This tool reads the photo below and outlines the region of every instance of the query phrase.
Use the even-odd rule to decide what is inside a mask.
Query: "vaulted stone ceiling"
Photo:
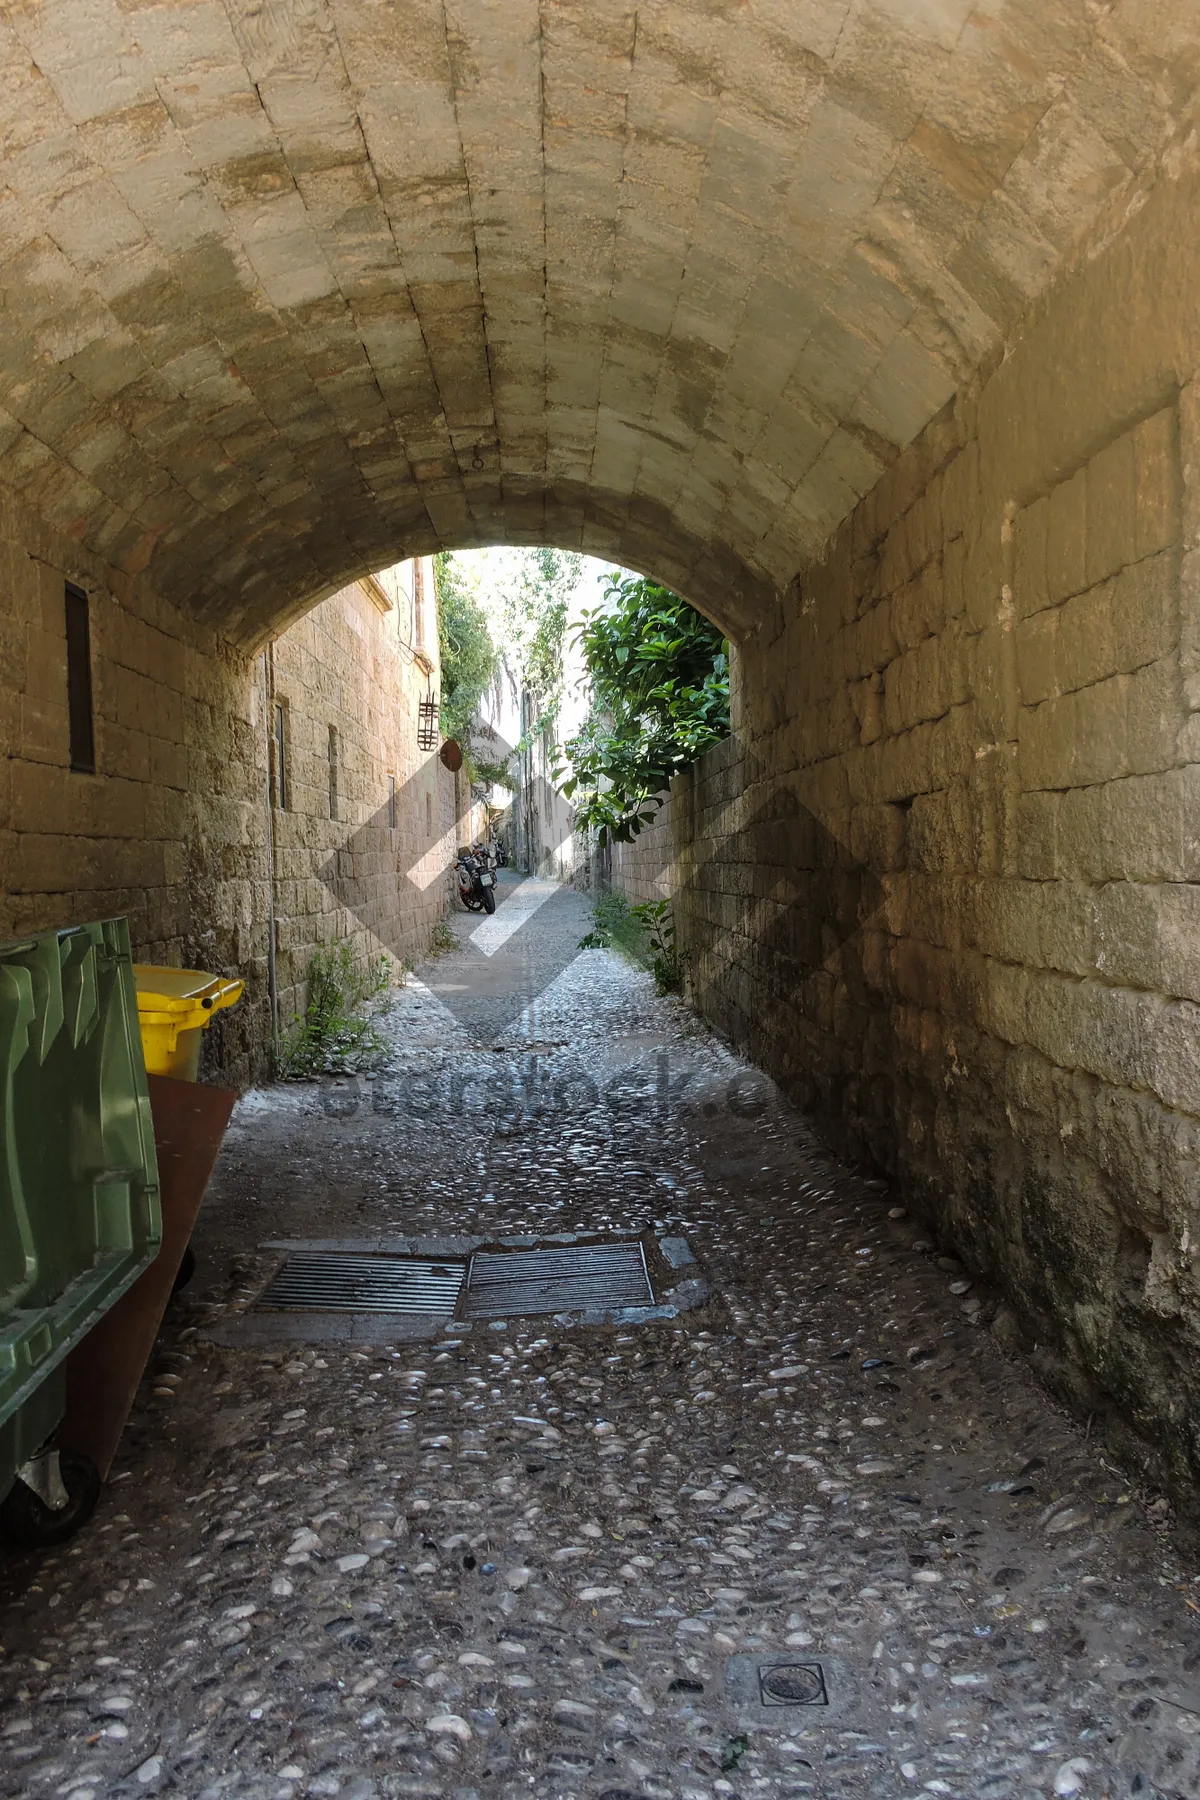
[[[647,0],[209,0],[25,0],[0,19],[0,291],[0,475],[57,525],[248,645],[352,575],[437,546],[552,540],[656,571],[740,632],[979,363],[1105,206],[1113,216],[1186,122],[1199,67],[1200,9],[1190,0],[1021,0],[979,11],[973,0]]]

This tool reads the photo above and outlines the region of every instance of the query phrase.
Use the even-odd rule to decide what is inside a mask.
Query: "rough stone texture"
[[[234,1082],[264,1070],[271,1040],[267,996],[266,717],[263,661],[248,662],[155,596],[144,582],[120,582],[70,544],[10,503],[0,510],[0,726],[9,751],[0,763],[0,938],[115,914],[128,914],[138,959],[243,975],[249,996],[205,1034],[208,1072]],[[454,780],[416,746],[416,703],[428,680],[405,646],[410,618],[399,604],[385,614],[357,584],[325,602],[273,646],[276,689],[291,701],[292,811],[275,813],[280,999],[284,1021],[302,1001],[300,986],[312,947],[323,939],[351,935],[360,952],[415,956],[446,902],[444,858],[431,865],[426,824],[431,812],[438,840],[453,835]],[[83,585],[90,595],[97,774],[75,773],[69,767],[63,577]],[[341,819],[329,820],[328,725],[340,731]],[[387,774],[397,775],[397,831],[390,831]]]
[[[521,1013],[496,1051],[492,959],[475,948],[476,919],[456,915],[462,948],[421,974],[481,1008],[466,1022],[415,983],[395,998],[392,1065],[374,1080],[309,1083],[248,1095],[237,1112],[197,1231],[198,1275],[171,1311],[99,1514],[63,1552],[4,1560],[3,1750],[9,1789],[33,1800],[153,1794],[206,1800],[894,1800],[909,1793],[968,1800],[1193,1800],[1200,1783],[1194,1547],[1161,1500],[1135,1490],[978,1325],[994,1304],[871,1184],[836,1166],[773,1087],[616,955],[584,951],[527,1005],[522,957],[502,985]],[[304,1342],[280,1340],[279,1316],[250,1310],[280,1255],[263,1238],[344,1235],[362,1240],[660,1231],[687,1238],[717,1293],[677,1319],[591,1330],[543,1316],[345,1342],[341,1316]],[[748,1663],[821,1662],[830,1684],[828,1709],[749,1707],[728,1674]],[[560,888],[539,912],[553,927],[521,933],[536,959],[550,936],[576,945],[587,919],[583,898]],[[228,1340],[252,1321],[271,1341]]]
[[[731,9],[605,0],[374,6],[359,0],[273,0],[269,6],[127,5],[115,0],[49,0],[8,8],[0,27],[4,121],[0,248],[5,309],[0,418],[5,479],[74,539],[251,646],[349,578],[439,545],[541,540],[592,550],[669,580],[739,631],[748,624],[976,367],[1094,219],[1126,203],[1189,121],[1200,31],[1187,0],[1005,2],[981,13],[970,0],[761,0]]]
[[[1194,380],[1200,345],[1185,245],[1198,200],[1195,172],[1180,167],[1115,241],[1097,251],[1041,305],[990,381],[940,414],[789,592],[776,622],[742,644],[744,729],[676,786],[669,812],[628,865],[631,892],[669,868],[702,1008],[821,1119],[840,1145],[898,1176],[948,1246],[1009,1293],[1000,1328],[1084,1409],[1110,1418],[1138,1455],[1158,1455],[1182,1488],[1200,1471],[1197,1242],[1200,1238],[1200,868],[1197,647],[1200,442]]]

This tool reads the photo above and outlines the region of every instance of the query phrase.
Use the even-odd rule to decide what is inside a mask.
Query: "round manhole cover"
[[[786,1704],[822,1704],[825,1700],[824,1682],[819,1665],[785,1665],[763,1669],[760,1673],[760,1687],[765,1700]]]

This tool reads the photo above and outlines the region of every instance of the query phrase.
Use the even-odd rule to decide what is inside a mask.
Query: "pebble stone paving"
[[[98,1514],[69,1548],[4,1560],[0,1791],[16,1797],[180,1794],[201,1800],[397,1796],[451,1800],[861,1800],[921,1793],[972,1800],[1200,1795],[1200,1593],[1187,1537],[998,1347],[987,1327],[993,1304],[881,1187],[839,1166],[766,1081],[614,952],[563,953],[591,924],[584,898],[564,890],[525,929],[521,996],[544,956],[551,984],[509,1019],[489,963],[491,1006],[459,1020],[482,963],[460,919],[460,948],[423,970],[386,1015],[391,1061],[376,1074],[256,1092],[240,1104],[201,1220],[199,1276],[172,1309]],[[279,1258],[260,1247],[271,1238],[572,1232],[685,1235],[715,1289],[710,1303],[672,1320],[593,1329],[541,1318],[442,1328],[425,1341],[242,1343],[237,1335]],[[758,1664],[821,1664],[830,1704],[764,1707],[753,1690]]]

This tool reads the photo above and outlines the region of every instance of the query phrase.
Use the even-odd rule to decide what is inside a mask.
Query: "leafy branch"
[[[556,772],[563,794],[574,803],[576,823],[597,829],[602,844],[629,841],[655,818],[672,776],[689,766],[729,733],[729,686],[727,646],[719,630],[672,591],[643,577],[615,571],[610,577],[603,604],[587,614],[575,641],[581,645],[592,683],[593,707],[580,732],[565,746],[565,760]]]

